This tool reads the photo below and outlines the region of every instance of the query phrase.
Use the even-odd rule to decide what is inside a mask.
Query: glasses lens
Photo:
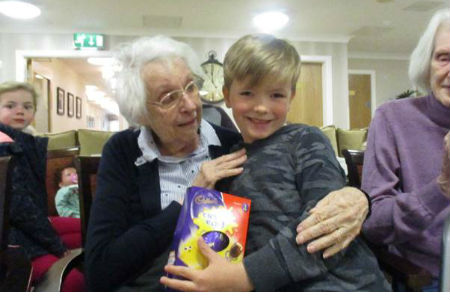
[[[198,88],[194,81],[190,82],[185,88],[186,93],[187,93],[191,96],[192,96],[198,92]]]
[[[173,91],[167,94],[161,99],[160,104],[164,107],[169,107],[173,105],[180,100],[181,97],[183,92],[180,90],[176,91]]]

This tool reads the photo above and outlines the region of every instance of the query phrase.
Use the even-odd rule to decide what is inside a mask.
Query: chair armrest
[[[422,291],[423,287],[432,284],[432,277],[430,273],[426,270],[403,258],[397,255],[388,252],[386,248],[372,247],[372,250],[375,254],[378,259],[381,269],[385,270],[388,274],[392,276],[393,281],[401,282],[405,285],[408,290],[415,291]]]
[[[80,248],[70,250],[69,254],[56,261],[44,275],[42,280],[35,287],[34,291],[39,292],[59,292],[61,289],[63,279],[65,276],[71,269],[79,264],[83,257],[83,250],[84,249]]]

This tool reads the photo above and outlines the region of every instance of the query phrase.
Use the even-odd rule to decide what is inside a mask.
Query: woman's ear
[[[231,104],[229,98],[229,89],[224,85],[222,89],[223,95],[224,95],[224,99],[225,103],[228,108],[231,108]]]

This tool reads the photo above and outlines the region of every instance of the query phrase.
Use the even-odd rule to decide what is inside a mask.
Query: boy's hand
[[[365,195],[358,189],[351,187],[346,187],[330,193],[320,201],[314,208],[310,210],[310,216],[300,223],[297,228],[298,233],[296,240],[298,244],[303,244],[312,240],[306,248],[309,253],[313,253],[325,249],[322,257],[327,258],[337,253],[348,246],[353,239],[360,233],[362,226],[368,212],[368,201]]]
[[[197,270],[186,267],[170,265],[165,265],[165,271],[174,275],[186,278],[186,280],[172,279],[164,276],[160,278],[160,283],[176,290],[185,291],[249,291],[254,290],[242,263],[233,263],[229,262],[224,258],[215,252],[206,244],[202,238],[199,238],[198,245],[201,252],[207,259],[209,263],[207,267],[203,270]]]
[[[207,188],[213,189],[217,181],[224,178],[238,175],[243,172],[242,164],[246,161],[247,157],[245,148],[237,151],[230,154],[224,155],[213,160],[202,163],[200,170],[192,185]]]

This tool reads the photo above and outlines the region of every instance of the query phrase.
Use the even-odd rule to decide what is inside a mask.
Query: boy
[[[166,271],[191,280],[192,282],[164,278],[160,281],[172,288],[185,290],[328,291],[389,291],[390,287],[378,267],[376,259],[360,238],[356,238],[348,247],[331,258],[325,259],[319,253],[309,254],[304,246],[298,246],[295,241],[297,223],[307,217],[309,210],[328,193],[345,186],[345,176],[336,159],[330,143],[320,130],[314,127],[298,124],[284,126],[291,101],[295,95],[295,88],[300,72],[300,58],[295,48],[285,41],[269,35],[248,35],[237,41],[227,52],[224,61],[225,84],[223,89],[226,105],[232,109],[234,118],[241,132],[248,159],[243,166],[245,170],[232,181],[229,193],[252,199],[252,205],[248,233],[246,255],[242,264],[234,265],[218,258],[201,240],[198,244],[209,260],[208,268],[201,271],[174,266],[166,266]]]
[[[57,192],[55,196],[55,205],[58,212],[59,216],[65,217],[69,217],[80,218],[79,200],[78,191],[78,179],[76,169],[72,166],[68,166],[59,170],[55,174],[55,182],[60,188]]]

